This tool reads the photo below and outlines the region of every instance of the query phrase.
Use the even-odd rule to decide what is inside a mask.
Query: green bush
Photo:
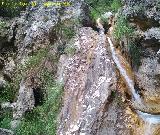
[[[103,14],[108,11],[110,11],[111,8],[110,7],[113,0],[106,0],[108,1],[104,0],[86,0],[86,2],[89,6],[90,7],[91,15],[92,19],[95,20]]]
[[[112,5],[111,3],[111,7],[112,11],[117,12],[120,7],[121,9],[122,5],[121,0],[113,0]]]
[[[0,29],[4,28],[6,25],[7,24],[3,21],[0,21]]]
[[[0,109],[0,128],[10,129],[10,123],[12,119],[12,110],[10,109]]]
[[[75,54],[76,50],[75,46],[73,45],[67,45],[67,46],[64,51],[66,54],[70,56],[70,55],[73,56]]]
[[[86,0],[86,2],[89,6],[90,7],[91,15],[90,15],[93,20],[95,20],[105,13],[109,11],[112,11],[117,12],[120,7],[122,7],[122,5],[121,0],[106,0],[108,1],[104,0]]]
[[[75,32],[73,28],[63,27],[62,26],[62,30],[64,37],[65,35],[65,38],[71,39],[75,34]]]
[[[5,102],[10,102],[14,100],[15,96],[15,91],[12,86],[11,84],[7,83],[5,87],[3,88],[1,88],[0,93],[0,103]]]
[[[118,40],[120,40],[124,37],[129,37],[133,36],[133,31],[132,27],[129,26],[128,22],[126,17],[122,15],[119,15],[117,19],[117,21],[115,25],[114,32],[114,37]]]
[[[44,102],[41,106],[37,106],[33,111],[27,113],[19,126],[15,131],[16,133],[16,135],[54,135],[56,134],[57,122],[57,118],[60,110],[61,104],[61,100],[63,92],[63,87],[61,84],[57,84],[53,79],[53,77],[49,72],[45,71],[44,71],[42,75],[45,82],[46,96],[46,98]]]

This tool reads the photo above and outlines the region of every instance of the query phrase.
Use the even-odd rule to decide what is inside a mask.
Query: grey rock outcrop
[[[5,129],[0,128],[0,135],[14,135],[14,134],[11,130]]]
[[[115,69],[111,60],[108,52],[105,47],[106,43],[105,37],[104,33],[99,36],[90,28],[82,28],[80,31],[75,44],[80,47],[78,52],[74,56],[69,58],[67,62],[68,63],[65,67],[65,71],[64,71],[66,79],[65,87],[64,106],[61,113],[60,120],[60,125],[57,134],[63,135],[72,134],[86,134],[88,135],[93,133],[98,132],[98,126],[100,126],[101,122],[99,124],[98,119],[102,117],[105,106],[107,103],[110,96],[111,92],[115,87],[116,78],[115,73]]]
[[[159,0],[123,0],[123,1],[125,4],[124,12],[126,16],[127,15],[131,17],[137,16],[138,17],[143,17],[142,19],[146,18],[144,17],[152,19],[159,22],[160,21],[160,17]],[[153,23],[152,26],[154,25]]]
[[[159,31],[160,23],[160,17],[159,0],[124,0],[125,5],[123,8],[122,13],[127,16],[129,22],[135,24],[135,31],[138,33],[135,38],[138,42],[137,45],[137,49],[141,50],[140,51],[140,55],[139,57],[140,61],[140,65],[138,69],[139,70],[134,71],[135,73],[135,80],[136,84],[139,88],[141,94],[145,103],[148,104],[148,109],[151,107],[152,109],[148,112],[156,113],[160,111],[160,107],[159,107],[158,103],[160,100],[159,94],[160,86],[159,84],[160,80],[159,76],[160,72],[160,65],[159,61],[160,57],[159,53],[160,45],[160,29]],[[148,110],[143,109],[141,110],[146,111]]]

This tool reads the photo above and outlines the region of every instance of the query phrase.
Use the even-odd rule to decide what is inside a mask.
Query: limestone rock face
[[[90,28],[82,28],[79,33],[76,40],[77,40],[75,44],[79,46],[79,51],[72,57],[68,58],[67,64],[65,68],[65,75],[66,79],[65,86],[64,106],[61,113],[60,120],[60,124],[58,132],[60,135],[77,133],[75,134],[92,134],[93,132],[97,132],[98,126],[102,123],[97,121],[102,117],[105,106],[108,102],[108,100],[112,90],[115,88],[115,84],[116,80],[115,71],[112,60],[110,58],[109,51],[105,47],[106,43],[105,39],[105,35],[99,35]]]
[[[5,129],[0,128],[0,134],[3,135],[14,135],[14,133],[12,131]]]
[[[149,111],[149,112],[154,113],[156,113],[160,111],[159,102],[160,96],[159,98],[160,92],[159,94],[160,89],[160,85],[159,84],[160,80],[159,76],[160,72],[160,63],[159,61],[160,57],[159,53],[160,45],[160,32],[159,28],[160,24],[160,15],[159,4],[160,4],[158,0],[139,0],[141,1],[133,0],[124,0],[125,5],[123,9],[123,14],[126,15],[130,23],[134,24],[135,28],[135,33],[137,32],[138,33],[135,38],[138,42],[137,46],[140,51],[140,55],[139,57],[140,61],[140,65],[138,68],[138,70],[134,71],[135,75],[135,82],[142,94],[142,98],[143,98],[145,104],[148,105],[148,109],[144,111],[150,110]],[[151,107],[153,109],[149,109]]]
[[[158,22],[160,21],[160,16],[159,3],[160,5],[159,0],[123,0],[124,4],[125,2],[125,7],[124,12],[125,14],[131,17],[137,17],[141,20],[145,20],[143,19],[147,18],[149,19],[148,22],[150,22],[150,26],[157,25],[159,26]],[[145,22],[144,24],[146,24]],[[151,23],[152,22],[154,23]]]

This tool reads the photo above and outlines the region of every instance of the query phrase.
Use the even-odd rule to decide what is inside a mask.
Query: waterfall
[[[118,55],[115,50],[114,46],[110,38],[111,37],[107,37],[110,47],[111,51],[112,57],[117,67],[120,72],[120,73],[124,78],[126,82],[128,87],[131,92],[134,99],[138,104],[144,107],[144,104],[143,104],[139,94],[137,94],[135,88],[134,89],[134,84],[133,80],[128,76],[126,71],[122,66],[118,57]],[[144,129],[144,135],[152,135],[154,131],[154,126],[160,124],[160,115],[155,115],[147,113],[142,112],[137,110],[137,113],[141,119],[145,122]],[[100,33],[104,31],[102,24],[100,23],[100,19],[97,19],[97,24],[100,29],[101,29]]]
[[[139,111],[137,111],[137,114],[142,118],[145,123],[144,131],[144,135],[152,135],[153,131],[153,127],[151,126],[155,125],[153,126],[160,124],[160,115],[154,115],[146,113]]]
[[[117,66],[117,67],[119,70],[121,74],[124,78],[129,88],[130,89],[134,99],[139,103],[141,103],[141,98],[140,97],[136,92],[134,87],[134,83],[132,79],[128,76],[126,71],[121,65],[117,56],[116,57],[116,53],[112,42],[109,36],[108,38],[107,36],[110,47],[112,55],[114,61]]]
[[[119,70],[121,74],[124,78],[129,88],[130,89],[133,96],[133,97],[136,101],[137,102],[141,104],[141,100],[140,96],[136,93],[134,86],[134,83],[132,79],[127,75],[126,71],[121,65],[117,56],[116,57],[116,53],[112,42],[109,36],[108,38],[107,36],[108,40],[111,50],[112,56],[114,61],[117,66],[117,67]],[[102,23],[101,25],[101,21],[99,17],[96,21],[97,25],[97,26],[100,30],[100,34],[101,33],[103,32],[104,34],[104,29]]]

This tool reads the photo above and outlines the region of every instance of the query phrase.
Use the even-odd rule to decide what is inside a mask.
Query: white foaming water
[[[121,74],[124,78],[125,79],[128,86],[131,91],[132,94],[135,100],[139,103],[141,103],[141,98],[140,97],[136,92],[134,87],[134,83],[129,77],[126,72],[126,71],[121,65],[118,58],[117,58],[115,50],[112,42],[109,36],[108,38],[107,36],[108,40],[108,41],[110,45],[112,55],[113,59],[119,70]]]
[[[116,57],[116,53],[112,42],[110,38],[108,37],[107,36],[110,46],[113,59],[119,70],[121,74],[124,78],[126,81],[126,82],[132,93],[134,98],[136,101],[137,102],[141,105],[143,105],[140,97],[136,92],[134,88],[134,83],[128,76],[125,69],[122,67],[117,56]],[[144,131],[144,135],[152,135],[153,131],[153,125],[158,124],[160,124],[160,115],[154,115],[146,113],[139,111],[137,111],[137,114],[142,118],[145,123]]]
[[[137,114],[145,121],[149,123],[156,124],[160,123],[160,115],[155,115],[146,113],[139,111],[137,111]]]
[[[114,46],[110,38],[111,37],[107,37],[111,50],[112,56],[115,63],[121,74],[124,78],[125,79],[128,86],[131,91],[131,92],[133,96],[136,101],[137,102],[141,105],[143,105],[140,97],[136,92],[134,87],[134,83],[133,80],[131,80],[127,74],[126,70],[122,67],[120,62],[119,61],[118,57],[116,56],[116,52],[114,48]],[[143,120],[145,122],[144,135],[152,135],[153,129],[152,125],[159,124],[160,124],[160,115],[155,115],[142,112],[137,110],[137,113]],[[100,18],[97,19],[97,24],[100,29],[100,32],[101,34],[104,33],[104,29],[101,23],[100,22]]]
[[[153,129],[152,125],[159,124],[160,124],[160,115],[154,115],[146,113],[139,111],[137,111],[137,113],[145,122],[145,124],[144,135],[152,135]]]
[[[110,38],[108,37],[107,36],[110,46],[113,59],[117,66],[120,72],[126,81],[129,88],[130,89],[133,96],[136,101],[141,104],[142,103],[141,100],[140,96],[137,94],[134,88],[134,83],[128,76],[125,69],[122,67],[119,61],[119,60],[116,55],[116,52],[115,52],[113,44]],[[99,17],[96,21],[98,28],[100,28],[100,33],[103,33],[104,35],[104,29],[102,23],[101,25],[101,20]]]

